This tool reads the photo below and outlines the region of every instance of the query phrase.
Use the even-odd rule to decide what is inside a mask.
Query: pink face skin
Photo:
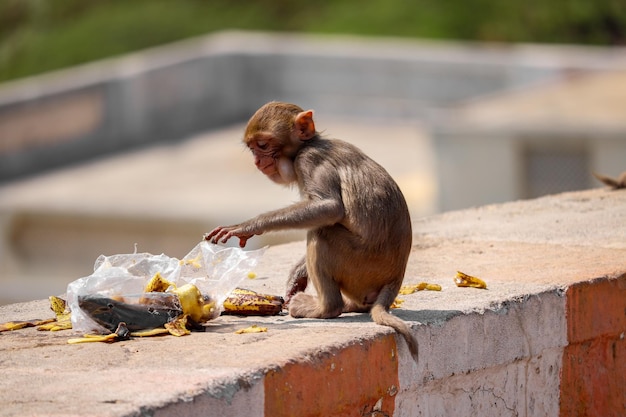
[[[288,158],[280,155],[280,149],[276,149],[270,146],[272,140],[261,138],[248,141],[248,148],[253,152],[255,166],[265,175],[271,180],[276,183],[285,185],[291,183],[296,180],[295,173],[293,169],[293,162]]]
[[[259,123],[255,118],[255,114],[247,126],[243,141],[253,154],[255,166],[273,182],[284,185],[289,185],[297,180],[294,168],[293,159],[302,145],[302,142],[311,139],[317,135],[312,117],[313,111],[301,112],[294,116],[294,125],[289,132],[284,127],[280,129],[272,129],[268,127],[259,128]]]

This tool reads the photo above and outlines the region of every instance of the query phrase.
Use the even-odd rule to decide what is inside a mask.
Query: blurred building
[[[432,126],[438,160],[439,208],[449,210],[512,200],[530,198],[567,191],[581,190],[601,185],[590,173],[596,172],[615,177],[626,169],[626,71],[585,71],[574,73],[527,88],[502,92],[455,106],[439,114]]]

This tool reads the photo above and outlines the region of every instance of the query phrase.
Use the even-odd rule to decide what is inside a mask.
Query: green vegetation
[[[230,0],[0,0],[0,81],[26,76],[132,51],[222,29],[244,29],[395,36],[504,42],[539,42],[614,45],[626,45],[626,3],[622,0],[361,0],[338,0],[311,2],[291,0],[260,0],[252,1]]]

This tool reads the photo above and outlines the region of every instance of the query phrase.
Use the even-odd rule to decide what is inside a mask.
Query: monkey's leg
[[[308,273],[306,267],[306,257],[304,257],[291,269],[287,283],[287,288],[285,300],[285,304],[288,305],[295,294],[300,292],[304,292],[308,284]]]
[[[311,239],[309,239],[307,247],[307,260],[306,267],[308,274],[316,290],[318,297],[315,297],[308,294],[300,293],[295,294],[290,302],[289,311],[293,317],[302,318],[333,318],[338,316],[343,312],[344,302],[338,283],[333,278],[333,262],[334,256],[325,241],[315,236]]]

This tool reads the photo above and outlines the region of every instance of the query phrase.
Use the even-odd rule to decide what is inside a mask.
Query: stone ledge
[[[281,316],[266,318],[221,317],[210,324],[207,331],[180,338],[170,337],[138,339],[112,344],[67,345],[71,332],[44,333],[31,329],[0,333],[0,364],[3,370],[0,385],[1,415],[193,416],[198,415],[297,416],[322,415],[361,416],[468,415],[496,416],[533,415],[620,415],[626,408],[623,388],[626,384],[626,234],[622,220],[626,217],[626,192],[597,189],[442,214],[414,221],[414,246],[404,283],[426,281],[442,285],[442,292],[424,291],[401,297],[406,301],[393,313],[410,322],[420,344],[420,362],[412,362],[404,341],[387,328],[375,325],[367,315],[351,314],[332,320],[304,320]],[[258,279],[247,281],[246,286],[263,292],[283,293],[286,273],[305,248],[302,242],[270,247],[257,271]],[[45,300],[0,307],[0,321],[51,316]],[[489,290],[457,288],[452,280],[457,269],[486,279]],[[235,335],[233,330],[257,323],[270,328],[266,334]]]

